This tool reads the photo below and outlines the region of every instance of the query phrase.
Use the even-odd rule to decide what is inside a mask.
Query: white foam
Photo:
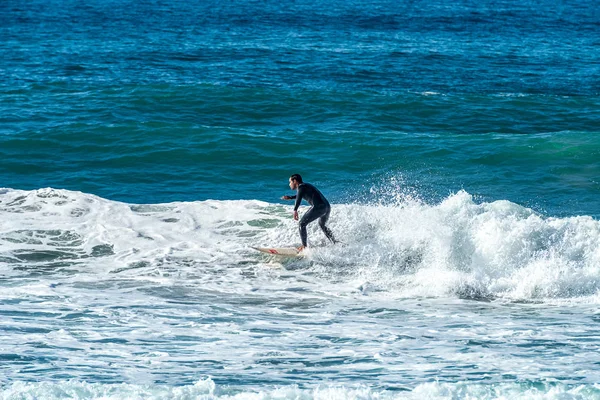
[[[503,298],[511,300],[574,301],[597,302],[600,290],[600,222],[586,216],[563,218],[546,217],[511,202],[476,203],[468,193],[461,191],[434,205],[422,203],[409,196],[398,196],[394,205],[334,205],[329,225],[345,246],[329,246],[315,223],[309,227],[309,239],[314,246],[305,261],[298,261],[300,269],[311,268],[319,274],[311,285],[326,280],[337,283],[326,290],[333,296],[358,290],[365,294],[384,293],[399,297],[441,296]],[[208,201],[146,205],[134,205],[111,201],[83,193],[51,189],[28,191],[3,189],[0,195],[0,275],[17,276],[36,268],[55,272],[76,270],[81,280],[83,275],[112,274],[116,276],[151,280],[168,285],[173,276],[203,277],[207,289],[215,285],[232,292],[251,289],[238,270],[247,265],[269,264],[271,259],[253,252],[249,246],[287,246],[298,244],[297,224],[291,219],[291,206],[256,201]],[[273,269],[259,273],[267,282],[279,276]],[[29,289],[23,286],[13,290],[23,294]]]
[[[365,385],[344,385],[326,384],[304,389],[295,385],[266,388],[242,391],[230,388],[218,386],[208,377],[191,385],[173,387],[165,385],[108,384],[90,383],[72,380],[67,382],[15,382],[4,386],[0,391],[0,396],[7,399],[16,398],[42,398],[48,400],[68,398],[77,400],[92,399],[129,399],[133,400],[164,399],[185,400],[189,399],[272,400],[296,399],[309,400],[371,400],[404,399],[408,400],[437,399],[527,399],[558,399],[563,400],[596,399],[600,398],[600,388],[596,385],[568,385],[547,383],[529,384],[506,383],[502,384],[440,383],[436,382],[420,384],[413,388],[405,388],[401,392],[373,389]]]

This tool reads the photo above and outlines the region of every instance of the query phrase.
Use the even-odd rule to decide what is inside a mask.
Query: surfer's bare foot
[[[305,248],[305,246],[301,246],[297,247],[298,252],[302,252]]]

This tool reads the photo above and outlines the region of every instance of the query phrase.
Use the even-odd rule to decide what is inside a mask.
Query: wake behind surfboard
[[[290,257],[294,257],[301,256],[300,252],[296,248],[292,247],[288,248],[270,248],[256,247],[252,247],[252,248],[261,252],[273,255],[283,256]]]

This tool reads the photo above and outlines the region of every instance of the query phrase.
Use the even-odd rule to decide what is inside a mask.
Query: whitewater
[[[600,223],[588,216],[552,218],[508,201],[482,202],[462,190],[432,205],[402,193],[381,204],[334,204],[329,225],[344,244],[331,247],[316,226],[309,227],[310,248],[305,258],[280,258],[255,252],[250,246],[289,246],[299,241],[291,206],[251,200],[177,202],[161,204],[127,204],[84,193],[50,188],[28,191],[5,188],[0,190],[0,360],[0,398],[303,398],[338,399],[347,398],[600,398],[599,351]]]

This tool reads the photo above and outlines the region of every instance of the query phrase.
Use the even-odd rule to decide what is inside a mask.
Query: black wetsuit
[[[329,217],[331,208],[329,203],[322,193],[313,185],[306,183],[300,183],[297,189],[297,195],[291,196],[292,199],[296,199],[294,211],[297,211],[301,203],[302,199],[306,200],[312,207],[304,214],[300,221],[299,226],[301,240],[303,246],[307,247],[307,233],[306,228],[309,223],[319,218],[319,225],[329,240],[336,244],[333,234],[330,229],[325,226]]]

